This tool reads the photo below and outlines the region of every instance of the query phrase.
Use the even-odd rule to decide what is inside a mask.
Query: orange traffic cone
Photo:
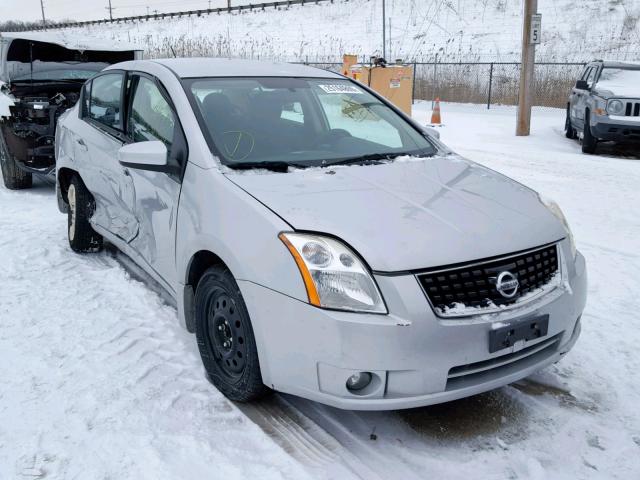
[[[431,118],[431,124],[434,125],[440,125],[441,123],[441,117],[440,102],[439,98],[436,98]]]

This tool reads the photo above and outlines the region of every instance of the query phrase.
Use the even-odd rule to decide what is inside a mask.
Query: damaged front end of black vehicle
[[[27,38],[21,38],[24,34],[0,34],[0,83],[3,95],[10,100],[9,115],[0,119],[0,163],[5,186],[10,189],[22,189],[31,187],[33,173],[46,177],[55,172],[55,134],[57,122],[61,115],[77,103],[82,87],[86,80],[109,65],[119,62],[141,58],[141,51],[133,49],[114,50],[86,49],[92,43],[83,38],[83,46],[64,37],[55,38],[48,42],[33,38],[36,34],[26,34]]]

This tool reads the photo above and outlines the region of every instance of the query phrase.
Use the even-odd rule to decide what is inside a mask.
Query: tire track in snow
[[[360,478],[370,480],[377,480],[382,478],[365,463],[367,462],[353,454],[324,429],[287,401],[288,397],[275,394],[254,404],[238,404],[239,408],[266,433],[270,436],[287,452],[322,478]]]

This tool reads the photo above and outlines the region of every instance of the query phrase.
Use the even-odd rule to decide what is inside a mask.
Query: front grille
[[[626,103],[625,112],[625,116],[629,116],[636,117],[640,116],[640,101],[627,101]]]
[[[473,263],[437,269],[417,275],[419,281],[426,294],[434,307],[440,310],[444,310],[461,305],[468,307],[485,307],[513,303],[526,294],[547,284],[558,270],[558,259],[557,246],[554,244],[518,254],[514,254],[497,258],[482,260]],[[496,289],[496,278],[504,271],[509,272],[518,279],[519,286],[515,295],[508,299]]]

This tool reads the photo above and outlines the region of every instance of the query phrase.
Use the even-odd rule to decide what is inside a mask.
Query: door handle
[[[128,168],[124,168],[123,170],[123,174],[126,176],[130,176],[130,173]]]
[[[80,146],[82,150],[87,151],[88,149],[88,148],[85,142],[81,139],[77,139],[77,142],[79,146]]]

